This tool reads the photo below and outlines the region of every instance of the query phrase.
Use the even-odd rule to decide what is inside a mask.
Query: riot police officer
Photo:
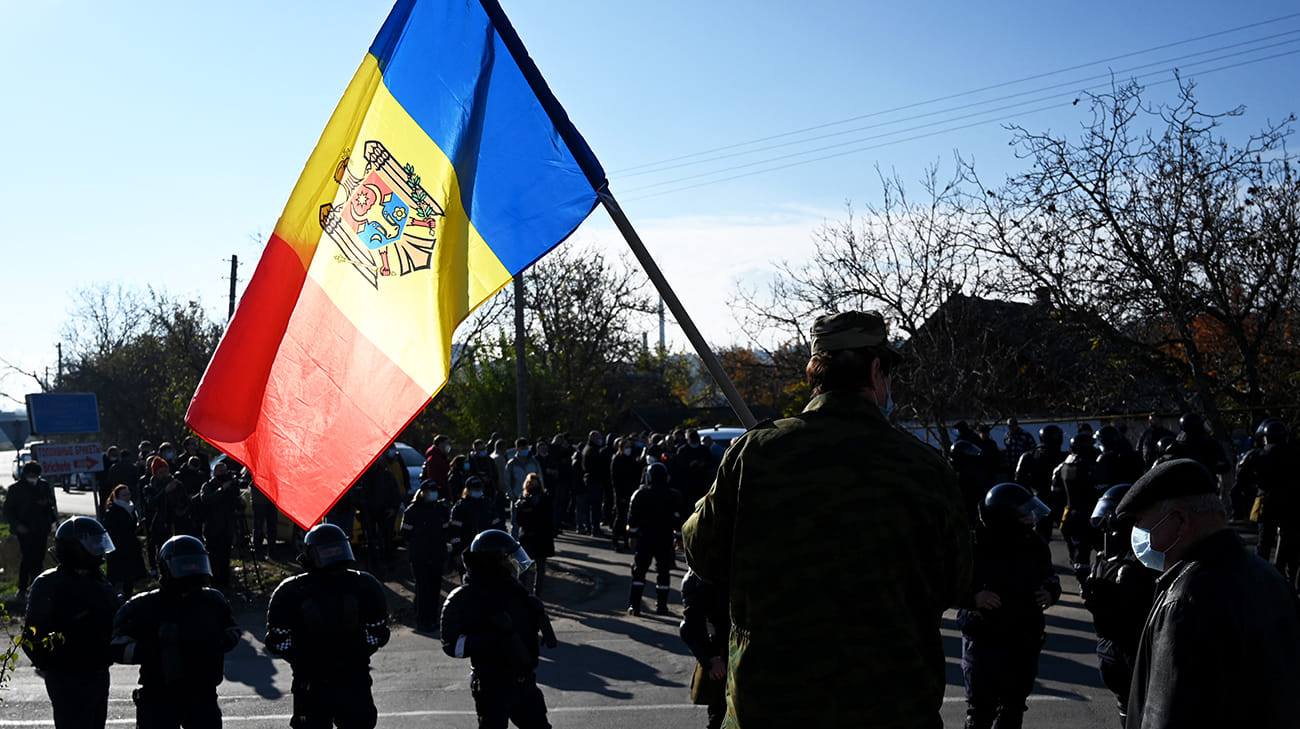
[[[1045,636],[1044,610],[1058,601],[1061,590],[1053,569],[1049,547],[1033,530],[1034,523],[1048,514],[1050,509],[1021,485],[1005,482],[990,489],[980,507],[980,523],[974,535],[974,575],[970,591],[961,598],[958,623],[962,631],[962,663],[968,707],[965,729],[990,729],[996,720],[998,729],[1019,729],[1037,673],[1038,659]]]
[[[471,476],[465,480],[465,486],[461,499],[451,509],[449,527],[452,533],[449,540],[452,555],[457,560],[459,572],[464,575],[463,555],[476,535],[483,531],[499,528],[505,524],[500,510],[493,501],[494,494],[487,493],[488,484],[481,477]]]
[[[544,697],[536,682],[535,672],[540,654],[539,639],[549,648],[556,647],[557,641],[540,599],[528,594],[517,578],[532,565],[529,556],[508,533],[493,529],[477,534],[464,556],[467,573],[464,584],[451,592],[442,608],[441,637],[443,651],[450,657],[471,659],[471,687],[480,729],[503,729],[510,720],[521,729],[549,729]]]
[[[1262,424],[1263,447],[1250,450],[1243,458],[1238,473],[1239,487],[1243,492],[1256,495],[1251,513],[1259,528],[1257,555],[1275,565],[1294,586],[1300,579],[1300,449],[1291,440],[1285,423],[1278,419]]]
[[[415,585],[414,595],[417,629],[422,632],[431,632],[437,628],[438,614],[441,603],[440,594],[442,577],[448,556],[450,534],[450,510],[445,501],[440,498],[439,485],[436,481],[424,481],[403,514],[401,528],[407,546],[408,558]]]
[[[1090,558],[1099,536],[1098,531],[1091,526],[1090,519],[1099,495],[1096,489],[1095,472],[1096,451],[1091,436],[1076,436],[1070,440],[1070,453],[1053,474],[1052,492],[1066,504],[1060,528],[1067,543],[1075,576],[1081,589],[1086,580],[1090,567]]]
[[[187,729],[212,729],[223,723],[215,689],[224,679],[224,655],[237,645],[241,636],[228,602],[220,592],[209,587],[212,575],[209,557],[203,543],[193,536],[179,535],[165,541],[158,553],[161,587],[135,596],[118,611],[113,624],[112,654],[117,662],[139,665],[139,688],[133,692],[139,729],[172,729],[181,725]]]
[[[24,622],[22,647],[37,670],[42,672],[52,706],[55,726],[62,729],[105,726],[112,659],[109,650],[114,615],[120,604],[117,594],[99,569],[105,555],[115,548],[101,523],[90,517],[74,517],[61,523],[55,533],[53,552],[58,566],[42,573],[32,584]]]
[[[285,579],[273,593],[267,612],[266,647],[270,653],[288,660],[293,670],[293,715],[289,725],[295,729],[372,729],[377,723],[377,712],[371,692],[370,656],[387,643],[390,636],[387,608],[382,586],[371,574],[352,569],[356,561],[346,535],[338,526],[326,523],[313,527],[304,538],[304,553],[299,559],[308,572]]]
[[[1053,518],[1059,518],[1065,503],[1064,499],[1060,499],[1052,492],[1051,485],[1054,472],[1066,457],[1066,453],[1062,449],[1064,436],[1060,426],[1048,425],[1039,430],[1039,444],[1021,456],[1015,467],[1015,481],[1028,489],[1052,510],[1052,516],[1039,520],[1035,528],[1038,534],[1046,541],[1050,541],[1051,537]],[[978,519],[972,514],[970,523],[975,524]]]
[[[652,559],[657,569],[656,589],[657,599],[656,614],[667,615],[671,575],[675,562],[675,550],[681,539],[680,527],[682,520],[681,494],[668,485],[669,471],[665,464],[657,462],[649,465],[645,471],[645,482],[632,496],[629,508],[627,530],[629,547],[634,553],[632,568],[632,580],[629,594],[628,615],[641,615],[645,578]]]
[[[1112,425],[1105,425],[1098,430],[1095,439],[1100,446],[1100,453],[1097,457],[1094,473],[1095,486],[1100,491],[1122,483],[1130,484],[1142,475],[1144,470],[1140,457],[1118,428]]]
[[[1145,567],[1137,560],[1131,545],[1131,524],[1115,516],[1116,507],[1132,485],[1121,484],[1112,487],[1099,499],[1091,517],[1092,525],[1103,533],[1103,543],[1095,558],[1083,594],[1084,604],[1093,616],[1097,643],[1098,666],[1103,683],[1116,695],[1122,726],[1126,720],[1129,691],[1137,650],[1144,622],[1150,610],[1154,597],[1157,573]]]

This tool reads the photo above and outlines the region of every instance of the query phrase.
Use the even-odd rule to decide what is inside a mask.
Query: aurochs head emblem
[[[345,194],[343,204],[324,204],[320,211],[320,225],[341,251],[334,256],[336,261],[349,264],[376,289],[381,279],[430,268],[438,221],[443,215],[443,210],[420,185],[420,179],[412,165],[400,165],[379,141],[367,141],[363,147],[364,168],[354,172],[350,157],[341,161],[335,170],[335,178]]]

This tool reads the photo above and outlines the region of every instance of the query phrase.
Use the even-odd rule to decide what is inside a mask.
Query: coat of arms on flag
[[[381,278],[402,275],[430,268],[438,218],[443,215],[443,209],[421,186],[419,176],[412,164],[399,164],[380,141],[366,141],[359,161],[352,155],[340,162],[335,173],[335,181],[340,183],[339,204],[329,203],[322,206],[320,212],[321,227],[340,250],[334,260],[350,264],[376,289]]]

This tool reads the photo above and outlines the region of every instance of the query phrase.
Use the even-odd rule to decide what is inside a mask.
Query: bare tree
[[[1295,314],[1300,193],[1285,143],[1292,119],[1269,125],[1237,147],[1218,135],[1223,120],[1243,114],[1240,108],[1218,115],[1199,110],[1191,83],[1180,80],[1178,98],[1171,105],[1144,105],[1137,83],[1118,85],[1108,94],[1091,96],[1092,118],[1077,141],[1013,125],[1014,141],[1031,168],[995,189],[984,186],[970,167],[967,176],[982,193],[968,198],[968,207],[980,221],[979,249],[1009,264],[998,284],[1006,294],[1045,289],[1064,314],[1084,323],[1100,338],[1170,374],[1171,389],[1186,388],[1223,433],[1219,408],[1225,403],[1254,406],[1282,393],[1266,391],[1265,362],[1292,345],[1281,332]]]

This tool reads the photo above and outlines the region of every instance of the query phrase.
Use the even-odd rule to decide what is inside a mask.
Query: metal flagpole
[[[715,381],[721,389],[729,404],[746,429],[753,428],[757,422],[731,380],[723,369],[720,361],[707,344],[671,288],[607,186],[603,184],[598,191],[598,197],[670,310]]]

